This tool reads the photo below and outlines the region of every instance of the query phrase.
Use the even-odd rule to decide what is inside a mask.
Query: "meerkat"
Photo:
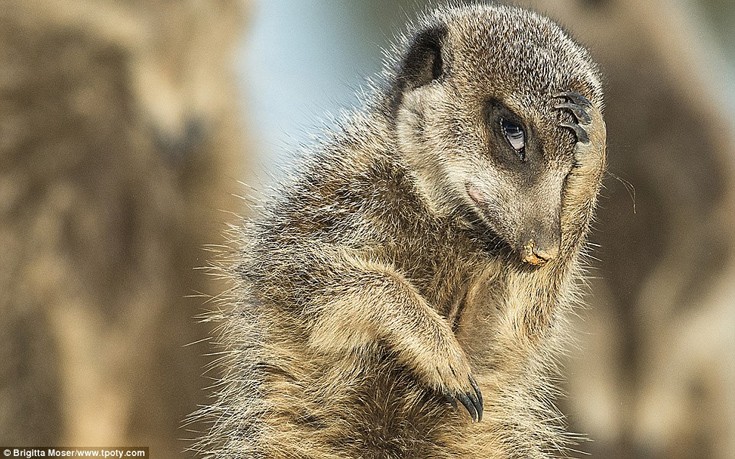
[[[261,216],[243,224],[235,261],[228,269],[236,284],[223,317],[224,376],[214,402],[197,415],[211,419],[211,428],[196,447],[204,457],[365,458],[547,457],[564,450],[565,434],[551,403],[554,362],[566,336],[566,316],[577,297],[582,253],[605,167],[605,125],[602,117],[603,97],[598,69],[585,50],[545,16],[514,7],[475,5],[441,8],[421,19],[399,44],[371,98],[316,144],[264,205]]]

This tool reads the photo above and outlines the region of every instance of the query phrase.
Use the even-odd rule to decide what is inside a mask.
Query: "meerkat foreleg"
[[[309,344],[321,352],[332,353],[344,353],[373,346],[379,342],[386,343],[395,354],[400,362],[410,368],[425,385],[443,394],[457,399],[465,406],[474,421],[481,421],[483,410],[482,395],[473,376],[468,360],[447,321],[424,299],[410,282],[392,266],[378,262],[365,260],[358,256],[343,254],[333,267],[339,267],[339,279],[331,279],[325,283],[329,297],[315,303],[322,305],[312,313]]]
[[[563,242],[568,248],[575,248],[581,241],[582,235],[586,233],[592,217],[601,181],[606,165],[606,129],[601,110],[579,93],[565,92],[556,96],[566,101],[555,105],[556,109],[569,111],[574,117],[575,123],[560,123],[560,127],[572,130],[576,138],[574,154],[575,163],[566,180],[561,217],[562,234],[567,236]],[[565,252],[574,254],[574,249]]]

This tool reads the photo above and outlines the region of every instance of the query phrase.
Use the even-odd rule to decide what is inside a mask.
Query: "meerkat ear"
[[[440,78],[444,73],[445,69],[442,57],[442,49],[447,32],[446,25],[437,25],[423,30],[414,37],[409,48],[401,62],[398,78],[399,93],[420,87]]]

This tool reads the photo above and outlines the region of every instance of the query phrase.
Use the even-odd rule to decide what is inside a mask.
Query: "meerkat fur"
[[[564,454],[567,437],[552,402],[555,361],[568,335],[566,318],[578,296],[582,253],[605,166],[605,134],[600,77],[587,52],[547,18],[520,8],[478,5],[441,8],[420,20],[396,47],[372,96],[311,147],[262,208],[261,216],[244,224],[237,236],[235,262],[225,269],[236,283],[220,318],[223,374],[213,403],[198,413],[212,422],[196,449],[207,458],[454,458],[458,457],[525,458]]]

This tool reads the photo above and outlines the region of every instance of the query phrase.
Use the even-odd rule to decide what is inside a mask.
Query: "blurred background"
[[[223,230],[248,210],[231,195],[249,193],[238,180],[261,189],[278,176],[280,167],[344,108],[355,107],[366,80],[381,71],[382,52],[427,1],[260,0],[4,0],[0,26],[0,444],[150,445],[152,457],[179,457],[196,424],[181,428],[181,419],[206,401],[205,357],[209,327],[191,320],[226,286],[201,270],[223,239]],[[559,402],[572,429],[589,437],[576,448],[600,458],[735,458],[735,3],[730,0],[519,0],[557,19],[591,51],[605,75],[610,166],[594,231],[588,305],[574,325],[579,344],[565,360],[565,396]]]

